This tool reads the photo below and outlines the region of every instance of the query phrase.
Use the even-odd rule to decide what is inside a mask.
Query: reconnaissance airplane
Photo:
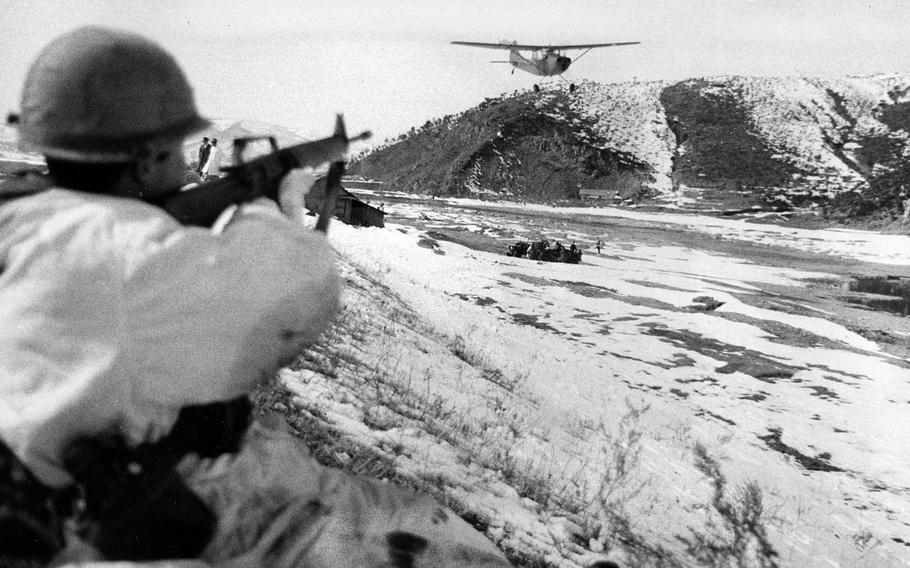
[[[509,61],[491,61],[495,63],[509,63],[514,67],[512,71],[516,68],[534,75],[547,77],[560,75],[566,71],[573,62],[572,58],[565,56],[562,52],[568,50],[585,50],[582,54],[575,58],[575,62],[594,48],[640,44],[640,42],[627,42],[569,45],[539,45],[519,44],[515,42],[502,41],[498,43],[492,43],[453,41],[451,44],[475,47],[510,50]],[[529,56],[522,55],[522,51],[530,51]],[[534,90],[538,92],[539,86],[534,84]],[[574,91],[574,83],[569,90]]]

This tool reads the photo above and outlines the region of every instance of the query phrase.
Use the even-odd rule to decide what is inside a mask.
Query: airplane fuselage
[[[534,75],[541,76],[551,76],[560,75],[566,71],[571,64],[572,59],[554,52],[534,52],[530,58],[523,56],[517,50],[510,51],[509,63],[516,68]]]

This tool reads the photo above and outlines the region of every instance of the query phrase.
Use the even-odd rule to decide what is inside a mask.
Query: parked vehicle
[[[526,257],[531,260],[538,260],[550,262],[560,262],[576,264],[580,262],[582,254],[581,249],[576,246],[574,242],[568,247],[563,246],[559,241],[555,241],[552,247],[548,240],[542,239],[543,240],[531,242],[520,241],[509,246],[506,252],[507,256],[520,257]]]

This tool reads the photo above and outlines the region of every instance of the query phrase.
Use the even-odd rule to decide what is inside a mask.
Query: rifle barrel
[[[335,133],[327,138],[286,147],[270,153],[223,169],[228,175],[183,191],[178,190],[152,198],[150,202],[163,208],[185,225],[210,226],[215,222],[222,211],[231,205],[246,202],[264,196],[277,201],[280,182],[289,171],[296,168],[316,167],[326,163],[344,162],[351,142],[368,138],[372,135],[368,130],[353,138],[348,138],[344,131],[343,121],[339,115]]]

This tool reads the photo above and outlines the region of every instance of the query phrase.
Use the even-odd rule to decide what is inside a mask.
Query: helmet
[[[156,43],[131,32],[100,27],[89,26],[77,29],[54,40],[42,51],[28,72],[21,100],[21,113],[19,117],[20,143],[23,149],[38,151],[46,156],[80,162],[112,163],[129,161],[151,140],[172,137],[182,137],[210,125],[197,112],[191,87],[175,59]]]

